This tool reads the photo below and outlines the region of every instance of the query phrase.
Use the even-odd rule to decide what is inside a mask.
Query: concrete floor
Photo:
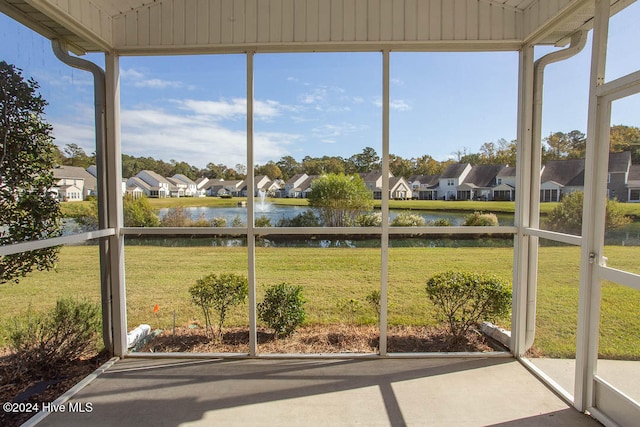
[[[600,426],[597,422],[569,407],[513,358],[352,359],[150,359],[132,358],[118,361],[79,392],[65,404],[66,413],[51,413],[40,421],[39,426],[300,426],[513,426]],[[86,412],[69,412],[82,407]]]

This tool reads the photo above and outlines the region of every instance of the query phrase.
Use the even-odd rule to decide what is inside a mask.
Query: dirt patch
[[[303,354],[378,353],[379,335],[377,326],[330,325],[300,327],[289,337],[277,339],[272,332],[262,329],[257,330],[258,352],[262,354]],[[500,344],[481,334],[473,332],[468,334],[464,340],[452,341],[445,330],[438,328],[412,327],[396,327],[389,330],[387,337],[387,351],[392,353],[431,352],[485,352],[506,350]],[[149,340],[139,351],[144,352],[188,352],[211,353],[249,353],[249,334],[246,328],[226,328],[222,340],[208,337],[203,328],[177,328],[175,334],[171,331],[165,331]]]
[[[106,353],[90,355],[78,360],[57,366],[55,370],[36,374],[20,372],[20,359],[15,355],[10,353],[5,349],[0,349],[0,402],[24,403],[26,407],[34,411],[36,407],[32,404],[51,403],[108,360],[110,356]],[[0,409],[0,426],[10,427],[20,425],[37,413],[37,411],[23,412],[8,412]]]

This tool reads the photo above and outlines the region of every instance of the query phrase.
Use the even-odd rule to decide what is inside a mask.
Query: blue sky
[[[122,148],[126,154],[187,162],[202,168],[209,162],[231,165],[246,164],[245,134],[246,118],[246,68],[244,55],[203,55],[199,56],[121,57]],[[306,156],[334,155],[348,157],[369,146],[381,152],[382,55],[378,53],[316,53],[312,54],[260,54],[255,56],[255,160],[260,164],[289,155],[299,160]],[[438,160],[445,160],[458,151],[477,152],[483,143],[516,139],[517,52],[471,53],[401,53],[391,52],[391,79],[390,152],[408,158],[429,154]],[[49,41],[0,13],[0,58],[21,68],[24,75],[36,79],[49,105],[46,118],[52,124],[58,146],[76,142],[89,153],[94,151],[92,80],[88,73],[67,67],[53,56]],[[586,130],[590,42],[581,54],[562,63],[549,65],[545,77],[543,136],[557,131]],[[640,69],[640,4],[634,3],[626,13],[612,17],[608,58],[607,81]],[[640,126],[640,95],[614,103],[612,123]],[[85,57],[103,66],[104,59],[101,54],[90,54]],[[555,48],[536,48],[537,57]]]

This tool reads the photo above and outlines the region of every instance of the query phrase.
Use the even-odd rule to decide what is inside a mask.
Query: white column
[[[381,200],[382,222],[381,247],[381,274],[380,279],[381,283],[380,298],[379,351],[382,356],[387,354],[388,280],[388,268],[389,224],[389,130],[390,76],[390,52],[387,50],[383,50],[383,71],[382,118],[382,191]]]
[[[600,300],[600,288],[596,268],[601,261],[604,242],[604,227],[606,207],[606,177],[608,165],[609,139],[606,133],[603,138],[602,126],[608,129],[609,123],[602,123],[598,119],[600,108],[596,89],[604,83],[610,5],[608,0],[596,0],[592,48],[585,167],[585,187],[583,213],[581,260],[577,334],[576,360],[575,407],[582,411],[594,406],[593,381],[596,369],[599,328]]]
[[[255,258],[255,238],[254,229],[255,225],[254,212],[254,121],[253,113],[254,109],[254,82],[253,78],[254,66],[254,52],[248,52],[246,56],[246,76],[247,80],[246,84],[247,96],[247,153],[247,238],[248,254],[249,316],[249,339],[250,355],[254,357],[257,353],[256,291]]]
[[[108,52],[105,56],[106,74],[106,172],[108,227],[115,229],[115,235],[110,237],[108,248],[111,267],[111,293],[112,301],[111,306],[113,326],[114,354],[121,357],[127,354],[127,341],[126,296],[124,266],[124,237],[119,233],[123,224],[122,195],[121,185],[122,177],[120,126],[120,90],[119,67],[119,55]]]
[[[516,203],[514,223],[518,229],[514,243],[513,297],[512,302],[511,352],[517,356],[523,356],[525,351],[527,291],[529,264],[529,236],[524,235],[524,228],[529,227],[531,219],[530,214],[531,200],[529,196],[531,183],[533,176],[531,164],[532,149],[533,80],[534,48],[530,44],[522,47],[519,53],[518,100],[517,152],[516,169]]]

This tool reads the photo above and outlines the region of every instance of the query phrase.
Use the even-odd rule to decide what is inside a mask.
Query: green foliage
[[[448,218],[438,218],[438,219],[430,221],[427,225],[431,226],[446,227],[451,226],[453,225],[450,219]]]
[[[317,208],[323,221],[326,226],[333,227],[349,226],[355,223],[356,218],[361,212],[370,210],[373,204],[372,194],[367,188],[362,178],[357,175],[331,174],[327,174],[322,176],[314,181],[312,186],[312,190],[308,198],[309,206]]]
[[[160,224],[160,220],[146,197],[142,197],[137,199],[130,195],[125,195],[123,199],[124,223],[125,227],[158,227]]]
[[[511,303],[511,287],[506,283],[495,276],[491,275],[450,270],[433,276],[427,281],[426,291],[430,301],[434,304],[437,318],[441,321],[445,322],[450,332],[455,340],[463,339],[470,328],[476,326],[483,321],[494,321],[508,316]]]
[[[306,315],[304,307],[305,301],[302,295],[302,287],[288,284],[283,282],[279,284],[268,287],[265,292],[264,301],[257,305],[257,310],[259,318],[275,331],[276,337],[281,337],[289,335],[294,332],[296,328],[304,322]]]
[[[226,227],[227,225],[227,220],[223,217],[213,217],[211,221],[211,226],[214,227]]]
[[[9,346],[16,353],[16,357],[21,370],[38,373],[46,373],[56,368],[57,363],[75,361],[85,353],[96,350],[97,334],[101,324],[100,311],[98,305],[90,302],[79,302],[70,298],[62,298],[57,300],[55,308],[48,313],[42,314],[29,312],[22,318],[13,318],[13,324],[8,326],[9,336]]]
[[[464,226],[498,226],[499,222],[497,216],[493,213],[483,213],[477,211],[465,217]]]
[[[240,216],[238,215],[235,216],[231,224],[232,227],[243,227],[244,225]]]
[[[377,289],[372,291],[365,297],[366,300],[372,308],[376,311],[378,322],[379,324],[381,312],[381,294],[380,290]]]
[[[271,227],[271,220],[266,216],[262,215],[262,216],[255,218],[255,227]]]
[[[224,273],[219,276],[212,274],[197,280],[195,285],[191,286],[189,290],[193,303],[202,309],[205,320],[207,331],[212,331],[211,314],[212,309],[216,310],[219,314],[218,327],[218,333],[217,337],[221,340],[223,335],[222,331],[225,319],[230,308],[245,301],[248,294],[248,282],[246,277],[230,273]]]
[[[192,226],[192,220],[190,216],[183,207],[173,207],[175,208],[170,208],[160,221],[160,226],[165,227],[188,227]]]
[[[391,226],[425,226],[425,219],[419,215],[408,212],[402,212],[396,216],[390,223]]]
[[[545,228],[554,231],[570,234],[581,235],[584,195],[582,192],[573,192],[563,196],[560,202],[548,215],[543,223]],[[614,200],[608,200],[606,208],[606,217],[605,228],[611,229],[625,225],[630,222],[630,218],[624,215],[621,204]]]
[[[356,225],[360,227],[380,227],[382,224],[382,214],[379,212],[373,212],[369,213],[359,214],[356,220]]]
[[[352,298],[346,298],[338,300],[336,306],[340,312],[347,315],[351,324],[355,324],[356,316],[362,310],[362,305],[360,301],[356,299]]]
[[[320,220],[317,216],[312,210],[309,209],[291,218],[282,218],[278,220],[277,227],[317,227],[321,226]]]
[[[61,230],[60,221],[61,215],[58,200],[50,191],[55,182],[52,171],[58,152],[51,135],[52,127],[43,120],[44,109],[47,103],[37,91],[39,85],[32,79],[25,81],[21,74],[21,70],[0,60],[0,246],[60,236]],[[56,265],[59,248],[53,247],[4,256],[0,256],[0,284],[12,281],[17,282],[35,269],[40,270],[49,270]]]

